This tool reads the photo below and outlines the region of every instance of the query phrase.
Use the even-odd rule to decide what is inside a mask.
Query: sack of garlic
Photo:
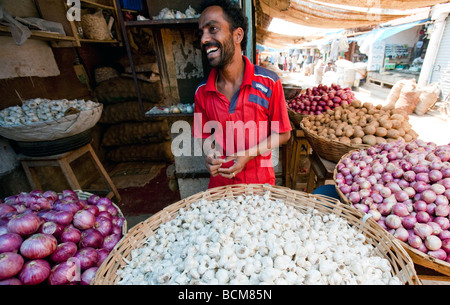
[[[322,284],[399,284],[403,283],[394,273],[391,263],[367,239],[365,235],[349,224],[346,219],[335,214],[324,214],[313,208],[308,208],[304,211],[286,203],[281,199],[272,199],[268,190],[264,195],[243,195],[215,200],[201,199],[179,209],[178,214],[173,219],[161,224],[154,234],[144,240],[143,245],[132,250],[129,258],[121,257],[127,263],[117,270],[118,284],[124,285],[173,284]]]
[[[23,101],[22,106],[14,106],[6,108],[0,111],[0,134],[6,138],[18,141],[42,141],[53,140],[66,137],[80,133],[93,127],[100,118],[103,108],[102,104],[88,100],[66,100],[68,99],[54,100],[37,98]]]

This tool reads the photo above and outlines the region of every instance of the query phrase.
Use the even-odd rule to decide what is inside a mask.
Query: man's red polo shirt
[[[280,79],[276,73],[259,66],[253,65],[246,56],[242,56],[245,62],[245,70],[242,85],[230,101],[221,93],[216,90],[217,69],[212,69],[206,82],[199,85],[195,93],[194,128],[194,137],[205,139],[211,136],[213,131],[217,150],[223,148],[223,156],[227,156],[237,152],[245,150],[255,145],[269,136],[271,132],[282,133],[289,132],[291,128],[286,106],[284,94]],[[232,179],[225,178],[219,175],[210,179],[209,188],[223,185],[243,183],[264,183],[275,184],[275,176],[271,159],[271,153],[257,156],[248,162],[243,170]],[[222,167],[230,167],[234,163],[230,162],[222,165]]]

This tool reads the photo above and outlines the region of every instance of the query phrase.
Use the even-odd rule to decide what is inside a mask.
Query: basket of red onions
[[[355,96],[350,87],[344,88],[336,84],[332,84],[329,86],[322,84],[304,90],[297,95],[287,100],[286,102],[290,119],[294,122],[297,129],[303,117],[310,115],[316,115],[335,108],[342,105],[344,103],[350,104],[353,100]]]
[[[59,285],[74,284],[89,285],[100,266],[112,250],[125,234],[127,230],[127,223],[120,210],[109,198],[81,191],[65,190],[59,194],[54,191],[48,191],[34,190],[5,198],[0,204],[0,284],[9,285],[36,285],[40,284]]]
[[[450,275],[450,144],[441,145],[417,139],[407,143],[401,141],[381,144],[364,149],[353,150],[342,157],[334,170],[334,179],[337,191],[342,201],[366,213],[381,226],[399,239],[415,263],[432,269],[446,275]]]

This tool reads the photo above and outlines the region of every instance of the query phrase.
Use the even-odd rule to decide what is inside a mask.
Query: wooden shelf
[[[174,19],[152,20],[134,21],[130,21],[124,22],[124,23],[126,27],[148,26],[160,26],[177,25],[194,24],[198,23],[198,18],[186,18],[182,19]]]
[[[59,34],[50,32],[39,31],[35,30],[31,30],[31,37],[33,38],[45,40],[50,40],[69,41],[74,42],[77,40],[72,36],[63,36]],[[3,33],[9,35],[11,34],[10,30],[8,26],[0,25],[0,33]]]

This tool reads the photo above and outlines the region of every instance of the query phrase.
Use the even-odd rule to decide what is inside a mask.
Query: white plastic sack
[[[102,113],[103,105],[99,103],[99,106],[88,110],[84,110],[77,113],[68,115],[52,121],[43,121],[26,124],[10,126],[0,126],[0,135],[11,140],[27,142],[42,141],[49,141],[64,138],[78,134],[93,127],[99,120]]]

